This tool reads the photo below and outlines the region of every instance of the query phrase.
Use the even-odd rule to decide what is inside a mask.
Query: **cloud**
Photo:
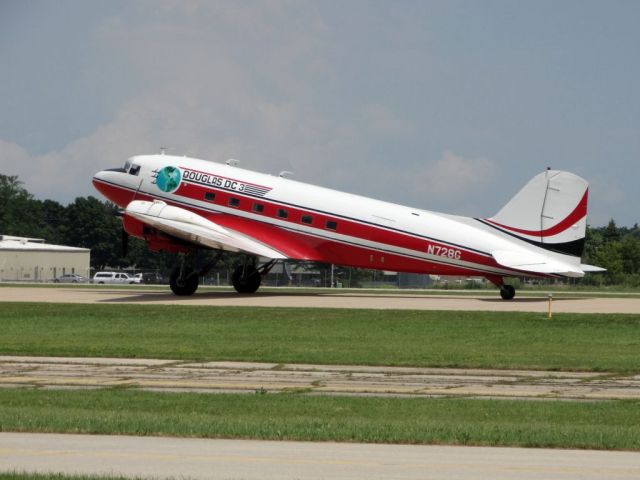
[[[366,105],[362,110],[362,116],[367,132],[375,135],[398,136],[412,135],[413,131],[412,125],[407,121],[400,118],[392,109],[385,105],[378,103]]]
[[[452,195],[459,195],[471,191],[476,192],[483,189],[494,179],[496,171],[496,163],[484,157],[474,158],[466,158],[456,155],[450,151],[445,151],[440,159],[431,166],[420,172],[420,179],[424,181],[430,190],[439,195],[447,194]]]
[[[271,173],[291,169],[298,180],[359,193],[378,198],[428,208],[434,199],[445,205],[444,198],[465,202],[492,183],[496,164],[483,157],[466,158],[446,150],[438,160],[417,164],[410,158],[391,162],[388,153],[414,134],[417,127],[388,104],[365,96],[357,101],[334,103],[341,64],[331,53],[336,46],[332,31],[314,7],[275,1],[260,3],[167,2],[150,14],[143,3],[103,21],[90,43],[101,54],[88,69],[102,68],[105,78],[126,76],[129,91],[113,109],[110,117],[81,137],[72,139],[63,147],[38,156],[11,142],[0,142],[0,158],[16,168],[21,179],[38,198],[52,198],[65,202],[82,195],[95,194],[90,181],[95,171],[121,165],[131,155],[158,152],[161,147],[169,147],[169,152],[214,160],[239,159],[243,167]]]

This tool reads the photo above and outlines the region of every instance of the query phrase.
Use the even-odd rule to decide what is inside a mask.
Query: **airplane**
[[[456,216],[399,205],[299,182],[286,177],[289,172],[271,175],[240,168],[236,159],[220,163],[183,156],[162,154],[132,156],[122,167],[100,171],[92,178],[95,188],[123,210],[123,233],[145,240],[149,249],[183,254],[170,277],[170,288],[178,296],[194,295],[200,279],[213,265],[196,268],[195,257],[200,250],[218,250],[217,261],[224,252],[246,253],[247,260],[233,271],[232,282],[238,293],[255,293],[261,285],[261,279],[278,261],[299,260],[371,269],[439,275],[483,276],[497,286],[503,299],[512,300],[516,289],[505,283],[505,277],[580,278],[586,273],[605,269],[580,263],[585,241],[588,189],[587,181],[569,172],[547,169],[530,180],[499,212],[490,218]]]

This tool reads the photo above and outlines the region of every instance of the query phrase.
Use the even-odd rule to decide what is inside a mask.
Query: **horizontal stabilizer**
[[[530,252],[520,251],[509,251],[502,250],[498,251],[493,251],[492,255],[496,262],[502,266],[533,273],[548,274],[554,274],[572,277],[584,277],[584,271],[579,267],[542,255]]]
[[[152,202],[136,200],[128,203],[125,214],[172,236],[194,244],[215,249],[237,252],[242,252],[274,259],[282,259],[287,258],[279,252],[261,242],[243,234],[221,226],[197,214],[182,208],[170,206],[163,202],[157,201]]]
[[[607,270],[607,269],[601,267],[585,264],[581,264],[580,267],[584,272],[603,272]]]

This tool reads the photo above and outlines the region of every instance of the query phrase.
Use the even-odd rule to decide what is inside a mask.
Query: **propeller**
[[[128,245],[129,235],[124,228],[122,228],[121,235],[122,235],[121,240],[122,238],[122,257],[126,257],[128,252]]]
[[[129,235],[122,225],[121,232],[121,257],[126,257],[128,252],[128,245]],[[119,209],[114,212],[114,215],[117,217],[123,218],[125,214],[125,210]]]

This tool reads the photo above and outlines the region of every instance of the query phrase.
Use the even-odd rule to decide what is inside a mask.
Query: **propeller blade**
[[[128,252],[128,243],[129,235],[123,227],[121,234],[122,232],[122,257],[126,257]]]

